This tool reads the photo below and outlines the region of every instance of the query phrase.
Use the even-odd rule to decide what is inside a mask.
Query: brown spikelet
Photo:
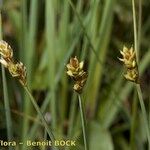
[[[86,82],[88,76],[87,72],[83,70],[84,63],[83,61],[79,62],[76,56],[75,57],[70,59],[70,62],[66,65],[67,69],[67,72],[68,76],[72,77],[72,78],[75,82],[73,88],[77,93],[81,93],[84,86]]]
[[[27,75],[26,71],[26,67],[24,66],[22,62],[15,62],[13,58],[13,51],[10,45],[6,42],[2,40],[0,42],[0,56],[1,54],[0,62],[4,67],[8,69],[9,73],[13,76],[11,77],[17,78],[22,85],[25,86],[27,81],[26,80]]]
[[[125,66],[126,70],[126,72],[124,76],[127,80],[137,83],[139,82],[139,76],[137,63],[136,58],[136,54],[134,49],[133,48],[132,46],[129,50],[128,48],[124,46],[122,51],[119,52],[121,53],[123,58],[119,58],[119,60],[123,62]]]

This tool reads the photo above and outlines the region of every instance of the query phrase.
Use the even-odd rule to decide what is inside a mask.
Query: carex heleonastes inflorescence
[[[27,77],[26,68],[23,64],[23,63],[19,61],[20,62],[15,62],[14,58],[13,57],[13,51],[10,45],[6,42],[2,40],[0,42],[0,56],[1,54],[0,63],[6,68],[7,68],[9,72],[12,76],[12,77],[17,78],[22,85],[25,86],[27,81],[26,78]]]
[[[67,69],[67,73],[74,81],[75,82],[73,88],[77,93],[81,93],[86,82],[88,75],[86,71],[84,71],[83,66],[84,68],[84,63],[82,60],[80,63],[76,56],[75,57],[70,59],[70,61],[66,66],[68,70]]]
[[[130,81],[137,83],[139,82],[139,75],[137,63],[136,57],[136,53],[134,49],[133,48],[132,46],[129,50],[126,46],[124,46],[122,51],[119,52],[122,54],[123,58],[119,58],[119,60],[123,62],[125,66],[126,70],[126,73],[124,75],[125,78]]]

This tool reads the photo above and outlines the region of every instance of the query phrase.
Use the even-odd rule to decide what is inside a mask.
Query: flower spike
[[[76,56],[75,57],[70,59],[70,61],[66,66],[68,70],[67,71],[68,76],[72,77],[72,78],[75,82],[74,87],[73,85],[73,89],[78,93],[81,93],[84,86],[86,82],[88,76],[86,71],[83,70],[84,63],[83,61],[79,62]]]
[[[0,42],[0,56],[1,54],[0,62],[4,67],[8,69],[9,72],[12,76],[13,77],[18,79],[20,83],[24,86],[26,86],[27,82],[26,77],[27,77],[26,68],[23,64],[22,62],[16,62],[15,64],[13,57],[13,51],[10,45],[6,42],[2,40]]]
[[[119,58],[120,61],[124,63],[126,70],[127,70],[124,76],[127,80],[137,83],[138,83],[139,79],[138,66],[137,67],[136,55],[135,51],[132,46],[129,50],[126,46],[124,46],[122,51],[120,51],[120,52],[122,56],[122,58]]]

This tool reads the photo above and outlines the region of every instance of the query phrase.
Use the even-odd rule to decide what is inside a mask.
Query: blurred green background
[[[80,60],[84,60],[86,69],[88,73],[88,79],[82,95],[82,99],[84,104],[88,130],[88,143],[91,150],[126,150],[131,149],[140,150],[144,150],[148,149],[146,135],[140,108],[134,90],[133,83],[130,83],[123,78],[123,67],[116,57],[120,57],[119,51],[122,50],[123,45],[130,47],[134,45],[133,15],[132,14],[132,0],[35,0],[2,0],[1,5],[3,39],[11,45],[14,51],[15,58],[22,61],[25,65],[27,69],[29,87],[32,89],[32,93],[51,127],[57,139],[73,139],[77,141],[77,147],[68,147],[71,149],[80,150],[84,149],[78,103],[77,97],[72,88],[73,83],[70,78],[66,75],[66,65],[71,57],[77,56]],[[37,114],[25,93],[19,83],[12,79],[12,78],[6,70],[7,82],[12,124],[11,131],[13,135],[12,139],[18,141],[24,141],[31,139],[37,141],[48,138],[40,121],[37,117]],[[140,78],[144,100],[150,120],[150,32],[150,0],[135,0],[138,46],[140,55],[139,62]],[[4,106],[2,80],[0,80],[0,139],[7,139],[7,132],[5,111],[7,111]],[[43,147],[35,147],[36,150],[47,149]],[[18,146],[15,148],[19,150],[26,149]]]

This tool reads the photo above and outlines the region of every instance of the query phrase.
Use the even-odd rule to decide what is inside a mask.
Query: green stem
[[[148,141],[149,149],[150,147],[150,132],[148,124],[147,115],[144,103],[143,99],[142,94],[141,88],[139,84],[136,84],[136,88],[138,95],[141,108],[143,117],[146,130],[146,133]]]
[[[135,2],[136,1],[132,0],[132,5],[133,17],[133,21],[134,35],[134,46],[136,53],[137,58],[137,62],[138,62],[139,54],[138,50],[137,37],[137,31],[136,18],[135,6]]]
[[[141,34],[142,20],[142,0],[139,0],[139,11],[138,15],[139,13],[138,17],[139,15],[138,24],[138,40],[137,38],[138,42],[137,41],[138,46],[137,47],[139,51],[140,49],[141,41]],[[140,56],[140,51],[139,52],[139,54]],[[139,57],[139,56],[138,56],[138,57]]]
[[[72,137],[73,130],[74,122],[76,111],[76,98],[77,98],[74,94],[71,104],[70,112],[69,121],[69,127],[68,134],[68,138]]]
[[[130,144],[131,150],[135,150],[135,133],[136,125],[137,121],[136,123],[137,115],[137,101],[138,103],[137,98],[136,90],[134,90],[134,95],[132,107],[132,114],[131,123],[130,138]]]
[[[11,116],[10,105],[8,95],[8,91],[6,78],[5,71],[4,67],[1,65],[2,73],[2,81],[3,87],[4,101],[5,111],[6,119],[7,131],[8,141],[11,141],[13,139],[12,128],[12,123]],[[2,25],[1,12],[0,15],[0,41],[2,38]],[[10,147],[9,147],[9,150],[13,149]]]
[[[76,115],[76,98],[77,98],[75,94],[74,93],[71,103],[70,112],[69,121],[69,125],[67,138],[70,139],[68,138],[72,138],[73,134],[73,130],[75,117]],[[69,150],[69,147],[66,147],[66,150]]]
[[[134,32],[134,46],[135,44],[134,48],[135,47],[137,59],[137,64],[139,61],[139,51],[140,43],[141,27],[141,17],[142,11],[141,0],[139,2],[139,19],[138,34],[138,40],[137,37],[137,32],[136,19],[135,4],[135,0],[132,0],[132,4],[133,16]],[[136,84],[136,88],[138,95],[141,108],[144,121],[144,122],[146,129],[146,133],[148,141],[148,146],[150,150],[150,132],[149,128],[148,119],[145,107],[143,100],[142,93],[141,89],[140,84]]]
[[[39,115],[40,119],[41,119],[46,130],[48,134],[51,139],[53,144],[54,144],[55,140],[55,138],[53,134],[46,121],[41,111],[40,110],[40,109],[32,95],[28,87],[26,86],[24,86],[24,88],[26,92],[29,96],[30,99],[36,110]],[[58,150],[57,146],[56,149]]]
[[[136,95],[136,91],[134,89],[134,100],[132,106],[133,109],[131,110],[133,110],[131,123],[130,138],[130,142],[131,150],[134,150],[135,148],[135,131],[136,125],[137,109],[137,105],[138,103]],[[138,40],[137,37],[137,31],[136,16],[135,6],[135,2],[136,1],[132,0],[132,6],[133,18],[133,22],[134,38],[134,47],[136,52],[137,64],[139,60],[139,50],[140,44],[139,37],[141,30],[138,25]],[[140,18],[138,23],[140,24],[140,20],[141,22]],[[139,10],[139,15],[140,17],[140,13],[141,13]],[[140,3],[139,4],[140,6]]]
[[[41,112],[43,113],[47,107],[51,98],[51,93],[49,92],[46,97],[41,107]],[[34,123],[31,129],[30,130],[30,131],[27,137],[33,139],[31,138],[35,137],[35,133],[39,125],[40,124]],[[37,113],[36,120],[40,120],[39,114],[38,115]]]
[[[85,115],[84,114],[82,102],[80,94],[78,94],[79,103],[80,111],[81,118],[82,126],[83,135],[84,141],[85,150],[88,150],[87,139],[86,132],[86,128]]]

